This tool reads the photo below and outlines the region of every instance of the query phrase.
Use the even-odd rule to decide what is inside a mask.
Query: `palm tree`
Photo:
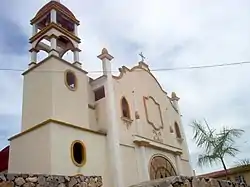
[[[235,138],[239,138],[242,134],[244,131],[240,129],[236,129],[232,128],[224,127],[217,133],[215,129],[209,127],[209,126],[206,120],[203,121],[205,121],[205,125],[204,125],[200,122],[194,121],[191,126],[193,129],[194,134],[193,138],[195,141],[198,148],[202,148],[204,152],[204,153],[199,155],[198,160],[198,165],[201,166],[208,164],[212,165],[212,164],[216,163],[221,162],[225,171],[227,176],[227,168],[224,159],[225,155],[234,156],[240,151],[235,147]]]
[[[237,166],[249,166],[250,164],[250,159],[248,158],[243,158],[245,159],[240,159],[237,163],[236,161]]]

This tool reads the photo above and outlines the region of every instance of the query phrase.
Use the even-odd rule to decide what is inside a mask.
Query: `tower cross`
[[[138,55],[142,58],[142,62],[144,62],[145,58],[145,57],[142,52]]]

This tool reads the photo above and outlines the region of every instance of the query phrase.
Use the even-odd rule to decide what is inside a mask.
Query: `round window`
[[[67,87],[71,90],[76,90],[77,84],[77,80],[75,75],[74,72],[68,70],[67,72],[66,70],[65,77],[65,83]]]
[[[86,153],[84,144],[80,141],[75,141],[72,143],[71,150],[71,155],[73,163],[77,166],[80,167],[84,165],[86,161]]]

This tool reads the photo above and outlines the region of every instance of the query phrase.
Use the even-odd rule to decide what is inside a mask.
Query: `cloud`
[[[240,62],[250,60],[250,36],[250,14],[249,10],[250,2],[246,0],[237,1],[229,0],[200,2],[196,0],[186,2],[161,0],[113,1],[109,0],[101,1],[96,0],[85,2],[81,0],[70,1],[62,0],[64,4],[70,8],[81,22],[79,33],[82,40],[80,47],[82,51],[80,58],[83,63],[84,70],[92,71],[101,69],[101,62],[96,57],[103,47],[107,47],[109,51],[115,58],[112,65],[114,70],[123,65],[132,66],[140,60],[138,53],[142,51],[146,57],[146,61],[151,69],[181,67],[185,66]],[[191,154],[191,158],[194,164],[196,156],[199,153],[190,136],[192,132],[188,125],[195,119],[201,119],[206,118],[212,126],[218,128],[225,125],[247,129],[248,121],[248,114],[250,103],[248,97],[250,93],[249,84],[249,65],[242,65],[229,67],[197,70],[173,71],[157,71],[153,72],[168,93],[175,91],[181,99],[180,106],[183,117],[183,122]],[[35,14],[38,9],[48,1],[44,0],[35,1],[25,0],[25,4],[30,4],[23,9],[23,1],[3,0],[0,9],[0,17],[4,17],[8,29],[3,36],[13,36],[10,43],[6,44],[6,38],[0,40],[7,46],[8,54],[0,54],[0,66],[26,69],[29,62],[29,54],[23,54],[27,48],[27,37],[31,32],[29,21]],[[22,80],[19,72],[0,72],[1,83],[0,102],[0,114],[9,115],[21,115]],[[249,153],[249,143],[244,143],[242,148],[243,152],[238,157],[246,157]],[[202,170],[193,164],[198,173],[214,170],[222,167],[205,168]],[[245,141],[250,134],[248,129],[245,134],[239,141]],[[227,164],[233,165],[234,160],[228,157]],[[20,122],[15,124],[15,128],[20,127]],[[95,77],[99,74],[90,73],[90,75]]]

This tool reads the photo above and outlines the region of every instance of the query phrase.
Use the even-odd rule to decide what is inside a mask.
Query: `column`
[[[79,62],[79,51],[78,50],[74,50],[74,62]]]
[[[77,37],[78,35],[78,25],[76,24],[74,24],[74,33]]]
[[[51,24],[52,22],[57,23],[57,13],[55,9],[52,9],[51,12],[50,16],[51,14]]]
[[[34,24],[32,26],[32,36],[34,36],[37,32],[38,31],[37,26],[38,25]]]
[[[183,143],[182,147],[183,145],[185,149],[184,150],[188,156],[189,163],[190,169],[190,174],[193,174],[192,165],[191,167],[190,158],[190,154],[187,143],[186,138],[185,132],[183,127],[182,122],[180,110],[179,104],[178,102],[180,98],[179,98],[175,95],[177,94],[173,92],[172,94],[172,98],[171,98],[176,109],[177,109],[180,120],[179,129],[180,127],[181,134],[184,140]]]
[[[177,172],[178,175],[182,175],[182,169],[181,162],[181,158],[179,153],[177,153],[175,157],[176,162]]]
[[[120,150],[119,137],[119,131],[117,121],[117,114],[115,108],[116,108],[115,101],[115,97],[113,85],[113,80],[111,72],[111,66],[110,62],[106,62],[106,67],[108,72],[107,75],[107,87],[108,99],[107,97],[108,105],[108,114],[110,114],[109,128],[108,133],[108,140],[110,148],[109,150],[112,151],[111,156],[111,160],[115,161],[112,163],[113,167],[113,170],[114,186],[124,187],[124,185],[122,173],[123,167],[122,169],[121,158]],[[106,58],[105,61],[109,61]]]
[[[52,36],[50,40],[51,44],[51,47],[49,55],[54,55],[59,56],[59,53],[57,51],[57,38],[53,36]]]
[[[138,149],[139,154],[139,158],[136,159],[139,161],[140,161],[140,163],[138,167],[141,167],[139,168],[138,168],[140,172],[140,180],[143,181],[147,181],[151,178],[149,178],[148,166],[148,162],[146,158],[146,150],[145,146],[141,145],[138,148],[136,145],[136,149]],[[135,115],[135,122],[137,133],[138,135],[142,135],[142,132],[140,120],[140,116],[136,117]],[[133,94],[133,98],[134,110],[135,112],[139,112],[137,101],[136,93],[136,89],[134,87],[132,94]],[[137,114],[140,115],[139,113]]]
[[[117,123],[118,119],[118,115],[116,110],[115,97],[113,81],[113,79],[111,71],[111,62],[110,62],[113,58],[108,52],[106,49],[102,49],[102,54],[97,57],[101,59],[107,71],[106,94],[107,92],[106,98],[106,102],[108,122],[108,126],[107,139],[109,154],[109,159],[112,170],[111,169],[111,174],[113,181],[113,185],[111,186],[118,187],[124,187],[123,174],[123,169],[121,159],[120,147],[119,136],[119,127]]]
[[[37,53],[34,49],[31,53],[31,63],[36,63],[37,61]]]

